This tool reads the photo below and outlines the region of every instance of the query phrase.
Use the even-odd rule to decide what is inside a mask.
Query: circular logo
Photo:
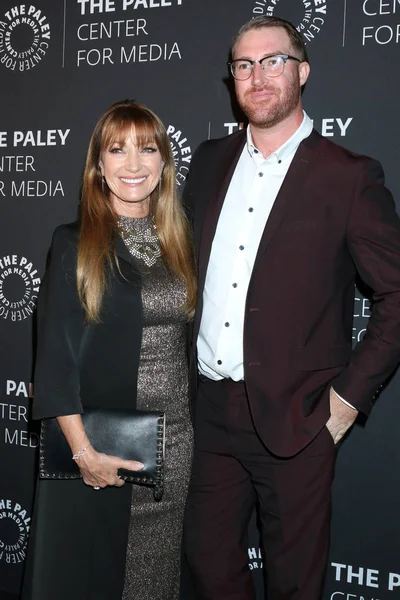
[[[192,155],[191,147],[186,137],[179,128],[173,125],[167,125],[167,134],[168,134],[176,168],[176,182],[179,187],[185,182],[188,173]]]
[[[49,47],[50,35],[50,27],[46,17],[41,10],[32,5],[26,4],[20,4],[7,11],[0,22],[0,63],[11,70],[26,71],[36,66],[44,57]]]
[[[35,269],[32,263],[26,257],[15,255],[7,255],[0,259],[0,317],[14,321],[21,321],[31,316],[34,312],[40,284],[40,280],[37,269]]]
[[[30,525],[30,518],[20,504],[9,499],[0,499],[0,559],[9,564],[15,564],[23,562],[26,557],[26,549],[28,541]]]
[[[253,10],[253,17],[264,16],[272,17],[277,16],[286,19],[295,24],[296,28],[303,36],[306,42],[312,42],[320,32],[325,23],[327,11],[328,0],[253,0],[254,5]]]

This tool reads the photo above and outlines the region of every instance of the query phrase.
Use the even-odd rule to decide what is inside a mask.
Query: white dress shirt
[[[247,292],[256,256],[263,232],[269,215],[291,163],[300,143],[311,134],[313,127],[311,120],[304,111],[303,121],[294,134],[278,149],[265,159],[260,151],[255,147],[252,139],[250,127],[247,128],[247,142],[244,147],[231,180],[219,218],[210,256],[203,295],[203,309],[197,345],[198,352],[199,372],[211,380],[227,378],[237,381],[244,379],[243,354],[243,334],[245,307]]]

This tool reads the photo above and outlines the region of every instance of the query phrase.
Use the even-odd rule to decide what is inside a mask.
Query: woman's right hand
[[[84,483],[89,486],[102,488],[110,486],[122,487],[126,482],[118,476],[118,469],[121,468],[131,471],[140,471],[144,465],[140,462],[128,460],[124,460],[117,457],[97,452],[92,446],[89,446],[82,456],[76,460],[76,462],[81,472]]]

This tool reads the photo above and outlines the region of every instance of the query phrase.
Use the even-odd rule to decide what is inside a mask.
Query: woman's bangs
[[[160,133],[156,124],[154,124],[149,116],[140,113],[135,116],[131,115],[127,118],[120,115],[115,115],[104,125],[102,137],[102,151],[114,144],[124,145],[125,141],[130,137],[138,148],[142,148],[149,144],[155,143],[159,149],[160,145]]]

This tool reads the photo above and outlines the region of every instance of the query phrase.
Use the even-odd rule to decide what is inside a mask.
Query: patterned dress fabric
[[[139,219],[119,217],[120,233],[131,253],[135,257],[142,276],[143,329],[138,379],[138,391],[137,408],[145,410],[164,410],[166,414],[166,454],[164,494],[161,502],[154,502],[152,489],[133,484],[123,600],[179,600],[180,567],[183,515],[190,472],[193,437],[188,404],[188,382],[186,348],[186,319],[182,306],[185,300],[185,285],[163,265],[152,219],[147,217]]]

